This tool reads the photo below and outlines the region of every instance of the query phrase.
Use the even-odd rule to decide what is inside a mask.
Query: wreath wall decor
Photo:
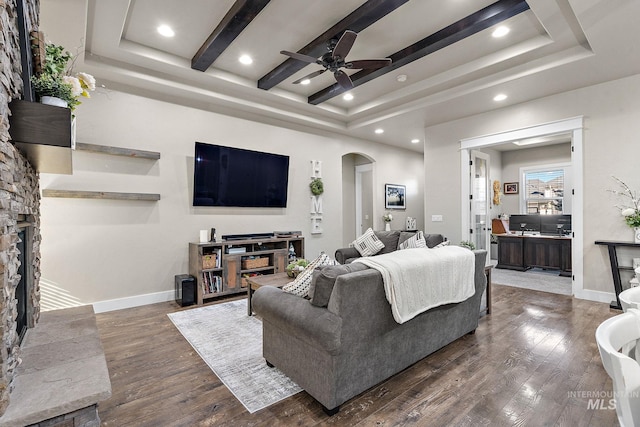
[[[314,178],[310,184],[311,193],[316,196],[322,195],[324,191],[323,184],[321,178]]]

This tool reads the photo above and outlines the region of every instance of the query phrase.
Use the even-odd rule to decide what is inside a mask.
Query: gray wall
[[[56,287],[83,304],[124,298],[123,305],[149,302],[144,296],[171,299],[174,275],[188,272],[188,243],[198,241],[198,230],[216,227],[218,235],[287,230],[301,230],[306,239],[306,257],[315,257],[322,251],[331,254],[345,243],[343,201],[350,199],[343,197],[343,154],[361,153],[376,162],[374,181],[374,228],[382,230],[384,206],[383,191],[385,181],[407,185],[409,215],[422,219],[424,170],[421,156],[414,152],[372,142],[328,134],[318,135],[250,121],[110,90],[96,93],[76,110],[78,142],[159,151],[162,159],[153,161],[76,151],[73,155],[74,174],[70,176],[41,174],[41,188],[126,192],[161,193],[160,202],[144,202],[42,198],[42,282]],[[194,141],[204,142],[290,155],[288,208],[282,209],[192,207]],[[324,186],[322,234],[311,235],[310,192],[311,160],[321,160]]]
[[[636,190],[640,190],[640,176],[637,172],[638,166],[640,123],[640,74],[630,77],[553,96],[426,128],[425,155],[425,217],[430,218],[432,214],[444,214],[444,222],[431,224],[433,229],[451,237],[454,241],[461,238],[460,158],[459,147],[460,140],[584,115],[584,176],[575,179],[582,179],[584,184],[584,246],[582,250],[584,261],[584,288],[588,290],[612,292],[613,288],[608,258],[604,249],[594,244],[595,240],[603,239],[631,241],[633,231],[623,222],[618,210],[614,206],[616,202],[607,190],[616,187],[610,175],[619,177]]]

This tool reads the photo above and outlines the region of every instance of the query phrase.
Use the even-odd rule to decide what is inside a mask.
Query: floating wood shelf
[[[43,197],[72,198],[97,199],[126,200],[137,201],[156,201],[160,200],[160,194],[146,193],[132,193],[110,192],[86,191],[62,190],[45,189],[42,191]]]
[[[141,150],[100,145],[85,143],[76,143],[76,150],[113,155],[145,159],[156,160],[160,159],[161,156],[159,152]]]

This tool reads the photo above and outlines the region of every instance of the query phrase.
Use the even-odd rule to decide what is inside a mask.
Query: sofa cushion
[[[367,231],[357,238],[353,243],[353,247],[357,249],[361,256],[371,256],[376,254],[385,247],[384,243],[378,238],[371,228],[368,228]]]
[[[444,241],[444,236],[441,234],[426,234],[424,235],[427,245],[427,247],[432,248],[441,243]]]
[[[378,254],[383,254],[392,252],[397,250],[400,233],[400,231],[395,230],[393,231],[376,231],[375,234],[384,245],[384,249],[383,247]]]
[[[313,276],[310,287],[309,292],[310,303],[316,306],[323,307],[327,306],[336,281],[337,277],[341,275],[364,270],[368,268],[368,267],[360,263],[330,266],[320,267],[313,272]]]
[[[401,250],[413,248],[426,248],[427,244],[422,231],[418,231],[415,235],[404,241],[398,244],[398,250]]]
[[[447,246],[449,246],[450,242],[450,241],[446,240],[448,241],[444,241],[434,246],[433,249],[439,248]]]
[[[299,273],[297,277],[291,282],[283,286],[283,291],[302,297],[307,297],[311,283],[314,269],[318,267],[328,265],[334,265],[337,263],[323,252],[315,259],[308,264],[303,271]]]

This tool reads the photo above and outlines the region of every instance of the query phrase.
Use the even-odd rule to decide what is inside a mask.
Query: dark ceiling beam
[[[361,31],[409,1],[410,0],[369,0],[297,52],[299,53],[317,58],[327,52],[327,44],[331,39],[339,37],[346,29],[356,32]],[[289,58],[258,80],[258,88],[268,90],[285,80],[308,65],[309,64]]]
[[[350,76],[355,87],[365,83],[443,48],[453,44],[529,9],[528,4],[523,0],[501,0],[460,20],[405,48],[389,56],[392,60],[392,64],[383,68],[368,70],[362,70]],[[309,96],[308,100],[310,104],[317,105],[343,93],[348,91],[337,83]]]
[[[260,12],[271,0],[237,0],[191,60],[191,68],[200,71],[206,71],[220,55]]]

